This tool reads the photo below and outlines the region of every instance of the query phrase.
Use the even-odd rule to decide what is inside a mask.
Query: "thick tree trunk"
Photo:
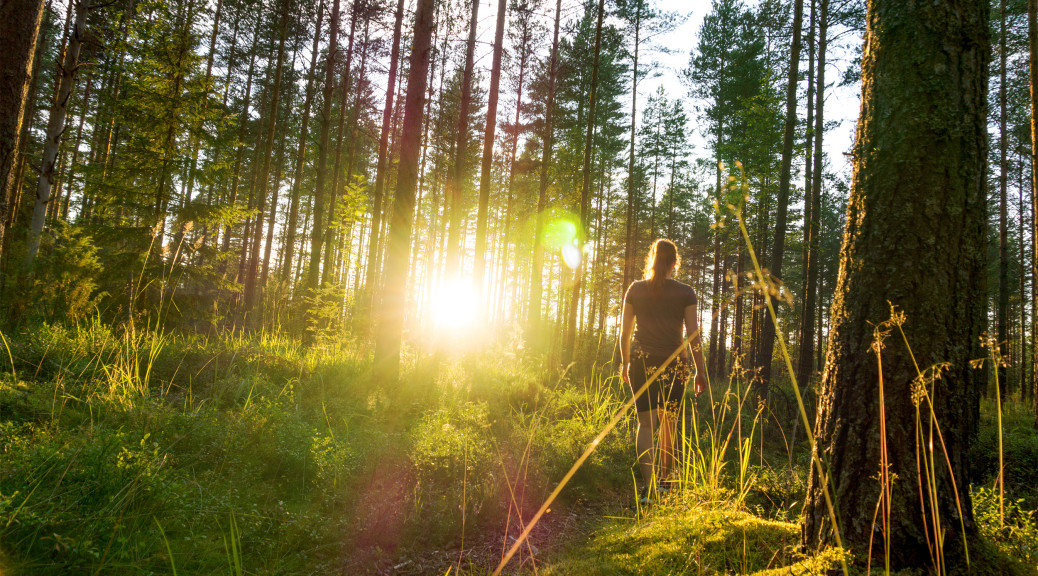
[[[551,56],[549,63],[548,93],[547,95],[542,149],[541,168],[538,199],[535,217],[535,230],[533,256],[531,270],[529,306],[527,311],[528,325],[534,334],[540,334],[541,312],[544,286],[542,278],[544,257],[543,237],[545,222],[545,211],[547,207],[547,191],[550,181],[550,172],[553,144],[553,114],[558,66],[559,35],[561,12],[561,0],[557,0],[554,23],[554,31]]]
[[[888,554],[891,568],[965,569],[962,534],[971,539],[976,533],[969,490],[969,443],[978,421],[979,394],[985,371],[970,367],[970,361],[984,356],[979,340],[986,323],[986,237],[987,83],[990,52],[988,3],[971,0],[907,3],[897,0],[870,0],[864,50],[862,105],[854,153],[854,174],[831,318],[832,323],[815,431],[816,441],[804,515],[804,540],[810,549],[837,542],[863,556],[870,550],[880,563]],[[891,317],[891,304],[899,309],[911,354],[897,328],[888,325],[889,339],[873,348],[877,326]],[[840,526],[837,534],[831,521],[830,503]],[[917,368],[940,378],[918,378]]]
[[[15,164],[20,153],[19,142],[26,110],[28,92],[44,5],[43,0],[6,0],[0,7],[0,37],[4,37],[5,55],[0,60],[0,252],[3,248],[10,207],[11,190],[14,186]]]
[[[476,294],[482,299],[484,310],[489,299],[484,293],[483,287],[485,282],[484,276],[486,256],[488,210],[491,182],[491,170],[495,140],[497,114],[503,47],[505,18],[507,10],[507,0],[499,0],[495,34],[485,134],[481,166],[474,264],[474,277]]]
[[[584,266],[584,249],[589,221],[593,138],[595,129],[600,57],[605,6],[604,0],[599,0],[598,9],[592,73],[588,109],[587,127],[585,138],[580,207],[580,221],[577,233],[577,247],[580,251],[580,257],[575,268],[568,317],[568,326],[562,349],[563,366],[567,365],[574,359],[576,343],[576,328],[577,310],[580,305],[580,297],[583,286]]]
[[[79,66],[79,55],[86,30],[86,17],[90,8],[85,4],[85,0],[79,0],[76,4],[76,19],[58,71],[58,78],[56,84],[56,96],[50,111],[33,213],[30,225],[25,256],[23,266],[28,270],[32,265],[38,251],[48,209],[54,197],[55,181],[56,173],[55,168],[62,137],[65,131],[69,100],[75,83],[75,79]]]
[[[434,24],[434,0],[418,0],[409,71],[402,134],[400,140],[400,158],[396,193],[393,204],[388,237],[386,260],[385,288],[383,292],[383,312],[376,340],[374,356],[376,376],[386,385],[394,386],[398,379],[403,324],[408,291],[408,268],[414,206],[423,120],[423,109],[431,48],[431,35]]]
[[[786,89],[786,114],[784,127],[777,209],[772,252],[770,259],[770,271],[772,276],[781,280],[785,245],[788,204],[791,177],[797,101],[796,97],[800,55],[803,0],[794,0],[793,32]],[[776,333],[776,326],[768,314],[761,323],[760,347],[756,355],[758,374],[756,393],[758,399],[767,398],[771,374],[772,355]],[[779,302],[773,302],[777,314]]]

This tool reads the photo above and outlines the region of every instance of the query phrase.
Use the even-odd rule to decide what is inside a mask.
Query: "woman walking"
[[[675,244],[669,240],[659,239],[653,243],[646,261],[645,279],[632,283],[624,298],[620,335],[621,375],[634,394],[638,421],[636,444],[642,483],[638,493],[641,504],[650,504],[650,488],[668,475],[674,463],[674,444],[676,432],[676,417],[682,401],[689,372],[688,357],[690,352],[695,365],[694,390],[697,396],[705,389],[707,382],[697,319],[697,298],[693,288],[672,278],[681,261]],[[647,386],[646,382],[657,369],[666,365],[664,372]],[[691,348],[685,344],[681,329],[683,324],[690,339]],[[660,435],[654,451],[653,435],[658,428]],[[659,464],[659,476],[653,476],[655,465]],[[676,352],[678,356],[667,365],[667,360]]]

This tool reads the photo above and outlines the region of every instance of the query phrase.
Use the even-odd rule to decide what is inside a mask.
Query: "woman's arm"
[[[694,304],[685,308],[685,323],[687,332],[692,338],[690,343],[692,355],[696,368],[696,372],[694,380],[694,388],[697,396],[705,390],[707,383],[705,363],[703,356],[701,342],[701,334],[697,318],[697,306]]]
[[[634,320],[634,313],[633,306],[625,299],[622,313],[619,344],[621,357],[621,365],[620,369],[622,378],[625,382],[629,382],[629,371],[632,333]]]

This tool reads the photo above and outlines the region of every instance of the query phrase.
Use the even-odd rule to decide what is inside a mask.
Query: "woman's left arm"
[[[684,312],[687,334],[692,337],[690,342],[692,355],[696,368],[696,372],[694,380],[694,388],[697,396],[706,389],[707,381],[705,363],[702,351],[700,332],[697,317],[697,306],[693,304],[686,307]]]

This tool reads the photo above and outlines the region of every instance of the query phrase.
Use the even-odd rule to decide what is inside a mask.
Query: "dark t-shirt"
[[[668,356],[681,345],[683,339],[682,330],[685,308],[697,304],[697,297],[692,287],[668,277],[662,286],[650,286],[648,281],[642,280],[632,283],[625,296],[625,302],[632,305],[635,317],[635,331],[633,337],[635,345],[647,354],[655,356]]]

